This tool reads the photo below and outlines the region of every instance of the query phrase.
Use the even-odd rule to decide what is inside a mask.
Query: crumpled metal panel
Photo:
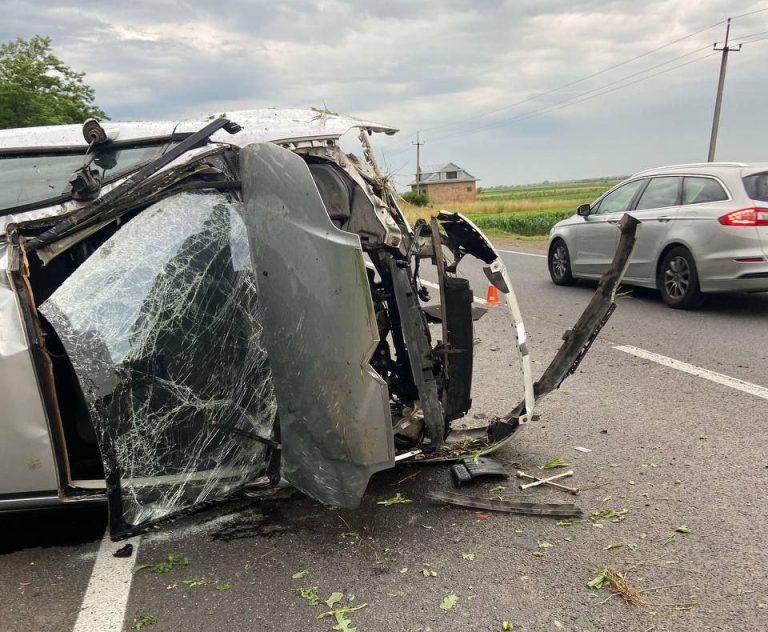
[[[83,390],[102,451],[108,485],[113,535],[227,494],[263,475],[268,449],[257,437],[272,438],[276,407],[266,353],[261,343],[262,327],[245,228],[239,213],[240,204],[223,193],[181,193],[148,207],[102,245],[39,308],[60,336]]]
[[[211,140],[242,146],[256,142],[313,138],[338,138],[353,128],[369,129],[376,132],[394,133],[399,131],[394,127],[341,114],[308,109],[292,109],[265,108],[226,112],[226,117],[242,126],[243,130],[234,136],[224,133],[216,133]],[[81,124],[73,124],[0,130],[0,149],[23,147],[59,147],[80,146],[85,150],[88,146],[83,136]],[[118,131],[116,141],[127,141],[168,135],[172,133],[187,133],[197,131],[214,117],[208,119],[176,121],[139,121],[133,122],[103,121],[102,126],[108,131]]]
[[[332,224],[307,165],[296,154],[271,144],[255,144],[243,149],[240,160],[246,221],[265,317],[264,341],[269,354],[278,404],[282,444],[283,476],[296,487],[326,504],[349,508],[358,505],[373,472],[394,466],[394,450],[387,387],[381,377],[369,366],[370,357],[379,339],[361,245],[358,236],[339,230]]]
[[[3,468],[3,475],[0,479],[0,495],[9,494],[56,491],[59,485],[48,424],[15,294],[8,285],[4,276],[0,284],[0,400],[2,407],[0,426],[0,462]],[[6,249],[2,246],[2,259]]]

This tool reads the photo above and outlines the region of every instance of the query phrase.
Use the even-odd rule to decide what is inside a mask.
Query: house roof
[[[408,186],[414,186],[418,184],[446,184],[460,182],[475,182],[477,179],[461,167],[451,162],[440,164],[424,165],[421,169],[420,177],[418,183],[415,178]],[[449,179],[444,176],[448,172],[459,172],[458,177]]]

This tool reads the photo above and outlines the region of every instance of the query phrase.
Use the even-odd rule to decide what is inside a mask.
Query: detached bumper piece
[[[507,478],[509,475],[505,470],[502,464],[489,458],[478,457],[480,458],[467,458],[458,463],[454,464],[451,468],[451,474],[454,485],[457,487],[476,482],[480,479],[487,478]]]
[[[564,518],[580,518],[584,516],[582,510],[572,503],[540,503],[497,500],[490,500],[485,498],[469,496],[450,492],[429,492],[428,497],[433,500],[453,505],[475,509],[511,513],[523,515],[537,515]]]

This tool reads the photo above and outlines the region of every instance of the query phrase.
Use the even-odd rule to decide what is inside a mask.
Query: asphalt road
[[[558,455],[576,472],[570,482],[584,490],[575,500],[583,510],[626,509],[620,520],[597,519],[562,527],[552,519],[493,514],[486,518],[471,510],[436,505],[425,498],[429,490],[451,489],[448,466],[402,466],[375,477],[359,511],[334,511],[299,495],[266,502],[242,502],[190,517],[143,538],[131,559],[112,559],[107,576],[127,575],[127,581],[94,591],[96,561],[106,520],[101,510],[51,512],[0,519],[0,629],[67,632],[74,629],[90,584],[89,609],[126,600],[124,629],[129,631],[140,617],[153,616],[150,632],[254,630],[331,631],[336,621],[317,616],[329,608],[309,605],[295,590],[315,586],[323,601],[334,591],[344,593],[343,605],[368,605],[348,615],[359,632],[476,630],[494,632],[509,620],[516,630],[726,631],[768,630],[768,453],[764,442],[768,403],[759,387],[768,388],[768,295],[715,297],[701,312],[670,311],[652,292],[629,291],[575,375],[539,405],[540,420],[532,423],[497,455],[512,471],[518,462],[530,470]],[[590,298],[594,286],[555,288],[548,279],[544,258],[504,252],[523,309],[536,371],[542,370]],[[473,413],[481,418],[508,411],[521,397],[522,387],[505,308],[493,308],[476,324],[477,354]],[[748,382],[748,392],[620,351],[616,346],[631,346]],[[623,572],[645,605],[630,605],[607,589],[591,590],[585,584],[605,567]],[[158,562],[171,554],[188,559],[188,565],[162,574],[129,571],[134,565]],[[517,498],[515,479],[473,487],[472,493]],[[573,498],[553,490],[531,490],[531,499],[565,503]],[[413,503],[384,506],[375,503],[398,492]],[[467,268],[479,295],[486,287],[478,267]],[[76,630],[110,630],[88,622],[86,609]],[[500,245],[504,249],[541,253],[527,245]],[[448,611],[439,606],[450,593],[458,597]]]

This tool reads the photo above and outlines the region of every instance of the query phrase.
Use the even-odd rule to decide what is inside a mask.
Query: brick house
[[[425,193],[430,201],[439,203],[446,202],[456,202],[471,201],[476,199],[476,178],[457,165],[451,162],[441,165],[429,165],[422,168],[417,180],[408,184],[413,192],[419,189]]]

